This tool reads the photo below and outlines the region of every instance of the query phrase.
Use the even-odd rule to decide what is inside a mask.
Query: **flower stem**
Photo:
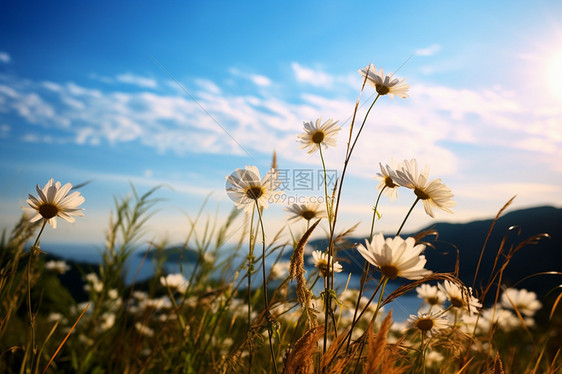
[[[35,241],[31,248],[27,265],[27,270],[28,302],[28,315],[30,326],[32,338],[32,349],[34,357],[37,352],[36,340],[35,323],[35,318],[33,314],[31,300],[31,275],[32,263],[34,259],[40,251],[38,247],[39,240],[42,233],[48,221],[47,219],[43,219],[43,223]]]
[[[252,302],[251,293],[251,278],[253,270],[253,253],[255,242],[255,238],[253,229],[254,213],[255,209],[252,209],[252,213],[250,223],[250,236],[249,243],[248,266],[247,274],[248,280],[247,298],[248,300],[248,327],[249,349],[249,373],[252,374],[253,352],[253,344],[251,330],[252,327],[251,322],[251,300]],[[257,209],[257,201],[255,207]]]
[[[274,371],[277,374],[276,362],[275,361],[275,354],[274,354],[272,337],[273,333],[273,329],[271,325],[271,315],[269,309],[269,307],[267,281],[265,266],[266,251],[265,244],[265,234],[261,210],[256,200],[256,207],[258,214],[259,223],[261,228],[262,238],[262,264],[263,286],[264,299],[265,309],[265,314],[267,322],[270,352]]]
[[[360,281],[360,288],[355,307],[354,314],[352,321],[352,327],[356,320],[357,315],[360,302],[361,298],[362,297],[367,276],[370,268],[369,264],[365,259],[362,275]],[[378,204],[381,196],[383,192],[387,186],[385,184],[378,195],[374,208],[369,239],[369,242],[371,242],[373,238],[374,234],[374,229],[377,213]],[[351,335],[350,333],[348,340],[346,351],[348,353],[351,341]]]
[[[324,336],[323,353],[325,353],[327,349],[328,326],[329,316],[331,312],[331,302],[329,288],[330,290],[330,279],[332,279],[332,285],[334,273],[333,266],[334,262],[333,253],[333,245],[330,245],[328,251],[329,263],[330,265],[328,273],[324,279],[325,289],[325,325]],[[328,195],[327,179],[327,175],[324,157],[323,156],[321,145],[319,144],[318,146],[324,174],[324,189],[327,215],[330,233],[330,238],[333,238],[333,232],[334,228],[332,224],[333,220],[330,195]]]
[[[420,199],[418,196],[410,208],[402,223],[397,232],[395,236],[397,236],[400,234],[403,227],[410,215],[414,207]]]

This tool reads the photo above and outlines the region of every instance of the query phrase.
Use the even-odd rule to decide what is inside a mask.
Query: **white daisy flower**
[[[416,329],[420,331],[425,334],[433,335],[437,333],[441,330],[445,329],[449,327],[449,321],[446,319],[441,317],[442,310],[436,312],[430,313],[425,313],[419,311],[417,315],[410,315],[408,322]]]
[[[51,260],[45,263],[45,269],[48,270],[56,272],[60,274],[64,274],[66,271],[70,270],[70,266],[63,260]]]
[[[458,309],[463,309],[468,311],[471,313],[476,311],[476,309],[481,308],[482,304],[472,295],[472,288],[467,288],[464,286],[461,287],[455,283],[447,280],[443,283],[438,284],[438,286],[447,296],[452,307]]]
[[[450,208],[456,205],[456,202],[452,200],[453,195],[450,189],[439,179],[435,179],[428,183],[429,169],[427,165],[422,172],[418,172],[417,160],[413,159],[410,161],[404,160],[402,169],[396,170],[394,182],[401,186],[413,189],[415,194],[423,203],[425,211],[429,216],[434,217],[433,206],[450,213],[453,213]]]
[[[513,288],[507,288],[503,293],[501,299],[501,304],[503,307],[515,310],[516,309],[522,314],[526,316],[532,317],[542,306],[541,302],[537,300],[537,296],[536,293],[528,291],[525,289],[518,290]]]
[[[518,317],[514,315],[511,311],[499,308],[494,309],[490,308],[491,309],[486,309],[481,312],[481,317],[484,319],[483,324],[488,324],[490,328],[494,326],[504,331],[511,331],[522,325]]]
[[[383,166],[383,164],[379,162],[381,173],[377,173],[376,179],[380,181],[379,185],[377,186],[377,190],[381,191],[384,187],[384,194],[388,196],[393,202],[398,196],[398,189],[399,185],[394,182],[395,177],[396,173],[395,170],[401,167],[401,165],[397,166],[391,160],[391,166],[387,165]]]
[[[296,220],[303,219],[307,221],[314,219],[326,218],[326,212],[325,208],[323,204],[317,203],[306,203],[302,204],[293,204],[285,208],[286,211],[293,214],[289,218],[289,220]]]
[[[376,92],[380,95],[388,95],[392,98],[396,95],[402,98],[407,98],[408,96],[409,84],[403,83],[405,79],[400,80],[396,78],[392,79],[392,74],[385,75],[381,67],[380,73],[372,63],[368,66],[358,71],[363,77],[367,77],[367,83],[375,88]]]
[[[169,274],[165,276],[160,276],[160,282],[164,287],[168,287],[173,290],[177,290],[178,292],[184,294],[187,289],[189,285],[189,281],[185,278],[183,274],[179,273],[174,274]]]
[[[30,194],[27,202],[31,208],[37,211],[37,214],[31,218],[31,223],[44,218],[54,229],[57,226],[56,217],[60,217],[68,222],[73,223],[75,220],[73,216],[83,216],[82,208],[78,208],[85,200],[78,190],[67,196],[68,192],[72,189],[72,184],[68,183],[61,187],[61,182],[56,182],[51,178],[42,189],[37,184],[36,189],[39,198],[37,198]]]
[[[391,280],[400,277],[412,280],[420,279],[433,272],[424,268],[426,261],[425,256],[419,254],[425,249],[425,245],[420,244],[416,245],[414,238],[410,237],[405,240],[398,236],[391,238],[384,239],[383,233],[376,234],[370,244],[366,239],[366,246],[358,245],[357,249],[366,261],[379,268],[382,274]]]
[[[430,306],[437,305],[441,305],[447,300],[447,296],[436,286],[434,286],[427,284],[422,284],[416,288],[417,293],[419,298],[423,299],[423,301],[427,302]]]
[[[278,172],[274,169],[270,169],[262,180],[258,168],[254,166],[246,166],[245,169],[237,169],[230,175],[226,177],[227,183],[227,194],[239,209],[243,209],[250,213],[254,207],[253,203],[257,203],[259,207],[265,209],[269,207],[269,200],[273,193],[280,194],[284,193],[281,191],[276,191],[279,187],[281,183],[278,179]]]
[[[323,277],[327,276],[331,270],[332,266],[332,260],[331,256],[327,253],[322,252],[316,249],[312,254],[314,266],[319,269],[320,273]],[[333,264],[333,268],[334,272],[340,272],[344,269],[337,260]]]
[[[341,127],[337,125],[337,121],[333,122],[332,118],[328,120],[323,124],[321,126],[321,118],[318,118],[315,123],[311,122],[303,122],[305,132],[296,136],[300,139],[297,140],[301,142],[300,148],[309,148],[308,153],[314,153],[322,144],[326,150],[330,146],[336,146],[336,136],[341,129]]]

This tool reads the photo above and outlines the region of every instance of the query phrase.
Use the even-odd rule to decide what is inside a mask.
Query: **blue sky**
[[[371,63],[408,80],[412,88],[408,99],[385,97],[377,103],[356,150],[343,195],[341,230],[360,221],[359,233],[368,232],[370,211],[376,197],[378,163],[413,158],[431,167],[431,178],[440,178],[452,189],[457,203],[454,214],[439,212],[436,220],[460,222],[493,216],[510,197],[517,194],[513,209],[541,205],[562,206],[562,68],[562,3],[557,1],[385,2],[360,1],[262,2],[199,1],[177,2],[36,2],[3,2],[0,6],[0,171],[3,181],[0,191],[0,228],[10,228],[20,215],[28,194],[52,177],[65,183],[93,182],[82,189],[86,216],[73,224],[64,223],[44,235],[44,241],[84,241],[101,243],[114,196],[126,196],[132,183],[141,193],[156,185],[166,185],[155,196],[163,199],[150,225],[150,237],[180,240],[186,234],[187,214],[194,215],[210,191],[209,214],[228,212],[232,205],[224,191],[225,175],[244,165],[257,165],[265,174],[275,149],[282,170],[319,169],[318,154],[308,155],[295,141],[304,121],[333,118],[344,127],[336,147],[326,153],[328,168],[341,170],[345,138],[362,81],[357,70]],[[395,231],[414,199],[407,191],[401,191],[399,201],[382,200],[380,230]],[[275,204],[264,216],[271,232],[286,223],[282,204]],[[405,229],[415,230],[434,222],[418,207]],[[322,191],[290,191],[288,196],[317,195]],[[368,101],[373,89],[366,89],[361,101]]]

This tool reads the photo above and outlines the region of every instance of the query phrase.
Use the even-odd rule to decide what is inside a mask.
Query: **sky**
[[[438,221],[461,222],[492,217],[515,194],[511,210],[541,205],[562,206],[562,1],[509,1],[377,1],[286,1],[282,2],[242,1],[1,2],[0,9],[0,199],[0,228],[10,230],[22,213],[28,195],[51,178],[64,183],[92,182],[80,189],[85,198],[85,216],[72,223],[60,222],[56,230],[45,231],[41,241],[102,243],[115,198],[130,195],[132,184],[140,194],[161,185],[153,196],[159,199],[146,236],[151,240],[177,242],[186,237],[190,221],[208,197],[203,217],[223,219],[234,206],[225,193],[225,176],[246,165],[255,165],[265,175],[275,150],[279,169],[286,175],[286,200],[272,205],[263,215],[269,237],[287,223],[286,202],[324,194],[317,181],[321,165],[318,153],[308,154],[296,141],[305,121],[334,119],[343,127],[335,146],[325,151],[326,168],[340,176],[354,106],[363,82],[357,71],[371,63],[411,84],[409,99],[382,97],[372,109],[353,155],[344,182],[338,232],[359,223],[356,234],[367,235],[376,194],[378,164],[415,158],[420,165],[430,165],[430,179],[439,178],[455,193],[454,214],[438,211],[434,219],[426,215],[421,205],[415,208],[404,229],[413,232]],[[395,232],[416,197],[408,190],[400,190],[397,202],[382,197],[377,231]],[[365,87],[357,117],[361,121],[373,97],[373,87]],[[306,172],[313,180],[305,189],[294,177]],[[304,223],[294,223],[292,232],[303,232]]]

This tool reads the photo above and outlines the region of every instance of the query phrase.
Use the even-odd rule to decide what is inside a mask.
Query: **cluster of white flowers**
[[[173,274],[169,274],[165,276],[160,277],[160,283],[165,287],[175,290],[181,294],[184,294],[189,286],[189,282],[182,273],[177,273]]]
[[[47,270],[56,272],[60,274],[63,274],[70,270],[70,266],[63,260],[51,260],[45,263],[45,269]]]

